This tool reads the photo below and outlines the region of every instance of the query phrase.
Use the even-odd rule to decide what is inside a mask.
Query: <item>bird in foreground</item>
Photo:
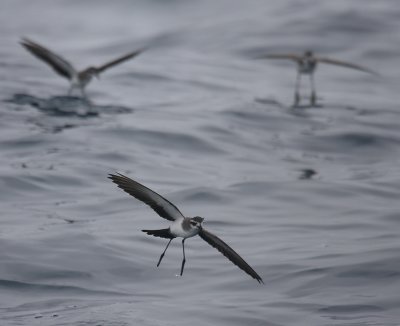
[[[198,235],[209,244],[220,252],[234,264],[260,283],[263,283],[262,278],[255,272],[253,268],[249,265],[229,246],[223,241],[215,235],[203,228],[202,223],[204,219],[198,216],[194,217],[185,217],[174,204],[155,192],[141,184],[121,174],[115,175],[110,173],[109,178],[123,190],[137,199],[148,205],[160,216],[172,222],[169,228],[157,230],[141,230],[149,235],[157,237],[169,239],[168,243],[158,261],[157,266],[159,266],[172,240],[177,237],[182,238],[183,259],[181,266],[180,275],[182,276],[185,264],[185,249],[184,244],[186,239]]]
[[[87,97],[85,92],[85,88],[94,77],[99,78],[99,74],[108,69],[116,65],[132,58],[143,52],[143,48],[119,57],[100,66],[91,66],[80,71],[76,70],[71,63],[61,56],[39,44],[24,37],[20,42],[23,47],[36,57],[52,67],[56,73],[70,81],[70,88],[68,92],[69,96],[75,88],[79,89],[83,97],[87,100]]]
[[[311,89],[310,104],[315,106],[317,98],[315,86],[314,81],[314,73],[316,69],[318,63],[323,63],[336,65],[353,69],[377,75],[377,73],[369,69],[359,65],[353,63],[341,61],[324,57],[315,56],[312,51],[305,51],[304,55],[288,54],[272,54],[263,56],[260,58],[273,59],[286,59],[291,60],[297,63],[297,72],[295,92],[294,106],[298,105],[300,101],[300,92],[301,74],[308,74],[310,78]]]

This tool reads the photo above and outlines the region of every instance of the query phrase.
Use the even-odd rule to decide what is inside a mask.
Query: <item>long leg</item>
[[[185,252],[184,245],[185,237],[182,241],[183,254],[183,258],[181,268],[180,276],[182,276],[184,268],[185,263],[186,261],[185,256]]]
[[[314,75],[312,72],[310,75],[311,91],[310,104],[315,106],[317,98],[314,79]]]
[[[71,96],[73,91],[75,87],[72,83],[68,91],[68,96]]]
[[[81,85],[80,84],[80,88],[83,99],[85,100],[90,111],[93,107],[91,102],[87,95],[85,90],[85,86]],[[89,112],[85,112],[86,114]]]
[[[297,106],[299,104],[300,100],[300,95],[301,77],[301,73],[298,69],[296,78],[295,93],[294,106]]]
[[[173,239],[170,239],[165,249],[161,255],[157,264],[157,266],[158,268],[164,256],[166,251],[168,248],[170,244]]]
[[[85,99],[88,104],[90,104],[90,101],[88,97],[87,96],[85,89],[83,85],[81,85],[79,86],[81,93],[82,97]]]

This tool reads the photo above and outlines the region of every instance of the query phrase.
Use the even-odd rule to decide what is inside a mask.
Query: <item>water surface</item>
[[[113,1],[39,1],[5,0],[0,3],[0,186],[1,220],[0,237],[0,325],[274,325],[399,325],[400,248],[399,97],[399,78],[396,68],[399,61],[400,10],[396,1],[281,1],[274,4],[266,1]],[[265,285],[259,285],[198,237],[187,240],[185,276],[177,278],[181,261],[180,241],[174,240],[159,269],[155,265],[166,243],[163,239],[147,237],[140,229],[163,228],[168,224],[149,208],[125,194],[107,179],[107,174],[117,172],[127,174],[172,200],[187,216],[203,215],[206,227],[221,237],[243,256],[263,278]],[[17,44],[21,36],[27,36],[61,53],[79,68],[100,63],[143,46],[150,46],[142,55],[105,73],[86,89],[94,105],[89,112],[81,100],[65,97],[69,84]],[[381,78],[333,66],[321,66],[316,74],[320,107],[304,109],[292,109],[295,69],[291,62],[255,60],[257,56],[269,52],[300,52],[310,48],[319,54],[363,64],[382,73]]]

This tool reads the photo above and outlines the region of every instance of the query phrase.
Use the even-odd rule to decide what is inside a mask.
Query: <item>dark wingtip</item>
[[[375,71],[368,69],[362,69],[360,70],[366,73],[370,74],[377,77],[381,77],[383,76],[379,73]]]
[[[121,177],[126,177],[120,173],[116,172],[116,174],[108,174],[108,178],[112,180],[112,181],[116,181],[114,180]]]
[[[23,46],[28,46],[33,43],[29,38],[22,36],[19,42],[19,44],[21,44]]]
[[[150,48],[148,47],[143,47],[133,52],[135,55],[138,55],[148,50]]]
[[[117,173],[115,174],[108,174],[108,179],[109,179],[119,187],[121,188],[119,182],[118,182],[121,177],[125,177],[121,174]]]
[[[31,42],[27,39],[28,38],[23,37],[19,40],[19,44],[25,47],[26,46]]]
[[[263,284],[263,285],[265,284],[261,277],[254,271],[254,273],[255,274],[251,275],[259,284]]]

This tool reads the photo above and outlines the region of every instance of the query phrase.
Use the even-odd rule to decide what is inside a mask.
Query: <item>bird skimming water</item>
[[[310,77],[311,90],[310,101],[311,106],[316,105],[317,96],[316,91],[314,80],[314,73],[316,69],[318,63],[326,63],[349,68],[377,75],[377,73],[369,69],[353,63],[336,60],[324,57],[315,56],[312,51],[305,51],[304,55],[288,54],[274,54],[266,55],[259,58],[274,59],[286,59],[291,60],[297,63],[297,75],[296,80],[295,93],[294,106],[299,105],[300,101],[300,94],[301,74],[308,74]]]
[[[182,276],[186,260],[184,242],[188,238],[198,235],[209,244],[219,251],[234,264],[262,284],[263,282],[262,278],[229,246],[215,235],[203,228],[202,223],[204,219],[198,216],[192,218],[184,216],[175,205],[155,192],[139,183],[121,174],[116,175],[110,174],[108,177],[122,189],[129,194],[148,205],[160,216],[172,222],[169,228],[157,230],[141,230],[150,235],[157,237],[169,239],[166,247],[159,259],[157,266],[159,266],[172,240],[177,237],[183,238],[182,243],[183,257],[180,274]]]
[[[26,38],[23,38],[20,43],[27,50],[36,57],[44,62],[53,68],[53,70],[61,76],[68,79],[71,85],[68,94],[69,96],[75,88],[79,89],[83,97],[88,100],[85,92],[85,88],[92,79],[94,77],[98,78],[99,74],[107,69],[134,57],[143,52],[143,49],[131,52],[106,63],[100,66],[91,66],[78,72],[66,59],[41,45]]]

